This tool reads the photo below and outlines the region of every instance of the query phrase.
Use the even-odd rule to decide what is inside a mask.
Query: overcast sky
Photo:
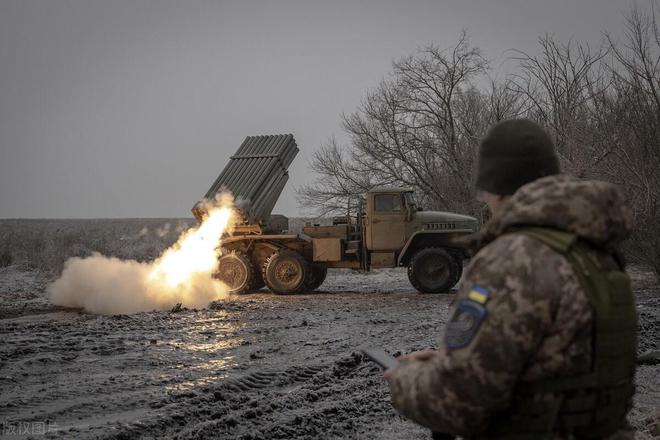
[[[463,27],[497,67],[511,47],[535,53],[538,35],[549,33],[597,45],[604,30],[621,36],[624,13],[632,2],[625,0],[560,0],[312,1],[40,0],[0,0],[0,218],[117,217],[182,217],[206,191],[246,135],[293,133],[301,151],[290,169],[290,180],[275,210],[293,217],[298,213],[294,189],[315,177],[306,169],[314,149],[334,134],[341,140],[340,113],[353,111],[366,91],[391,72],[391,62],[431,43],[447,48],[454,43]]]

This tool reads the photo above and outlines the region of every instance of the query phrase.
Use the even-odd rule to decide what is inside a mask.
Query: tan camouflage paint
[[[467,268],[456,299],[457,304],[466,297],[473,286],[478,285],[488,289],[491,296],[486,305],[487,315],[474,339],[464,348],[448,349],[441,338],[437,352],[427,361],[402,361],[389,378],[393,405],[405,416],[434,431],[460,435],[470,438],[487,438],[490,419],[508,408],[516,383],[589,372],[591,359],[591,331],[593,314],[571,266],[563,257],[546,246],[526,236],[506,233],[513,225],[549,226],[575,233],[601,247],[613,248],[628,235],[632,222],[632,213],[625,203],[622,193],[615,187],[604,182],[582,181],[566,176],[548,176],[524,186],[513,195],[507,206],[466,243],[479,250]],[[623,430],[615,437],[624,439],[628,434]]]

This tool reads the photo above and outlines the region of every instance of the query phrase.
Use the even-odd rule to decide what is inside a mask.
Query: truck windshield
[[[401,211],[401,194],[378,194],[374,196],[375,212],[397,212]]]

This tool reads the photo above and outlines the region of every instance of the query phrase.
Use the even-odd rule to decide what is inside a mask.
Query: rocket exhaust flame
[[[206,207],[207,216],[200,225],[183,233],[174,245],[165,250],[156,260],[146,263],[103,256],[98,253],[86,258],[73,257],[68,260],[60,278],[49,286],[48,290],[52,303],[59,305],[83,308],[87,311],[100,314],[126,314],[156,310],[170,310],[177,302],[186,307],[205,307],[210,302],[227,296],[228,287],[212,276],[217,268],[218,255],[223,233],[231,228],[234,215],[230,196],[223,194],[215,205]]]
[[[174,288],[188,281],[194,273],[205,273],[211,275],[216,268],[217,262],[217,249],[220,244],[220,239],[228,226],[231,215],[231,211],[227,206],[210,210],[207,217],[199,227],[183,234],[175,245],[164,251],[162,255],[153,263],[153,269],[149,276],[149,282],[165,282],[169,287]]]

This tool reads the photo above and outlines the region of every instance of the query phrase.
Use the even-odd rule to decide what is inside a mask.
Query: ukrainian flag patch
[[[448,348],[453,349],[463,348],[469,345],[478,333],[482,322],[487,318],[487,312],[485,305],[490,297],[490,292],[485,288],[475,285],[468,293],[466,298],[459,302],[449,320],[445,329],[445,341]]]
[[[486,303],[490,297],[489,291],[481,286],[475,285],[468,293],[467,298],[477,303],[482,305]]]

